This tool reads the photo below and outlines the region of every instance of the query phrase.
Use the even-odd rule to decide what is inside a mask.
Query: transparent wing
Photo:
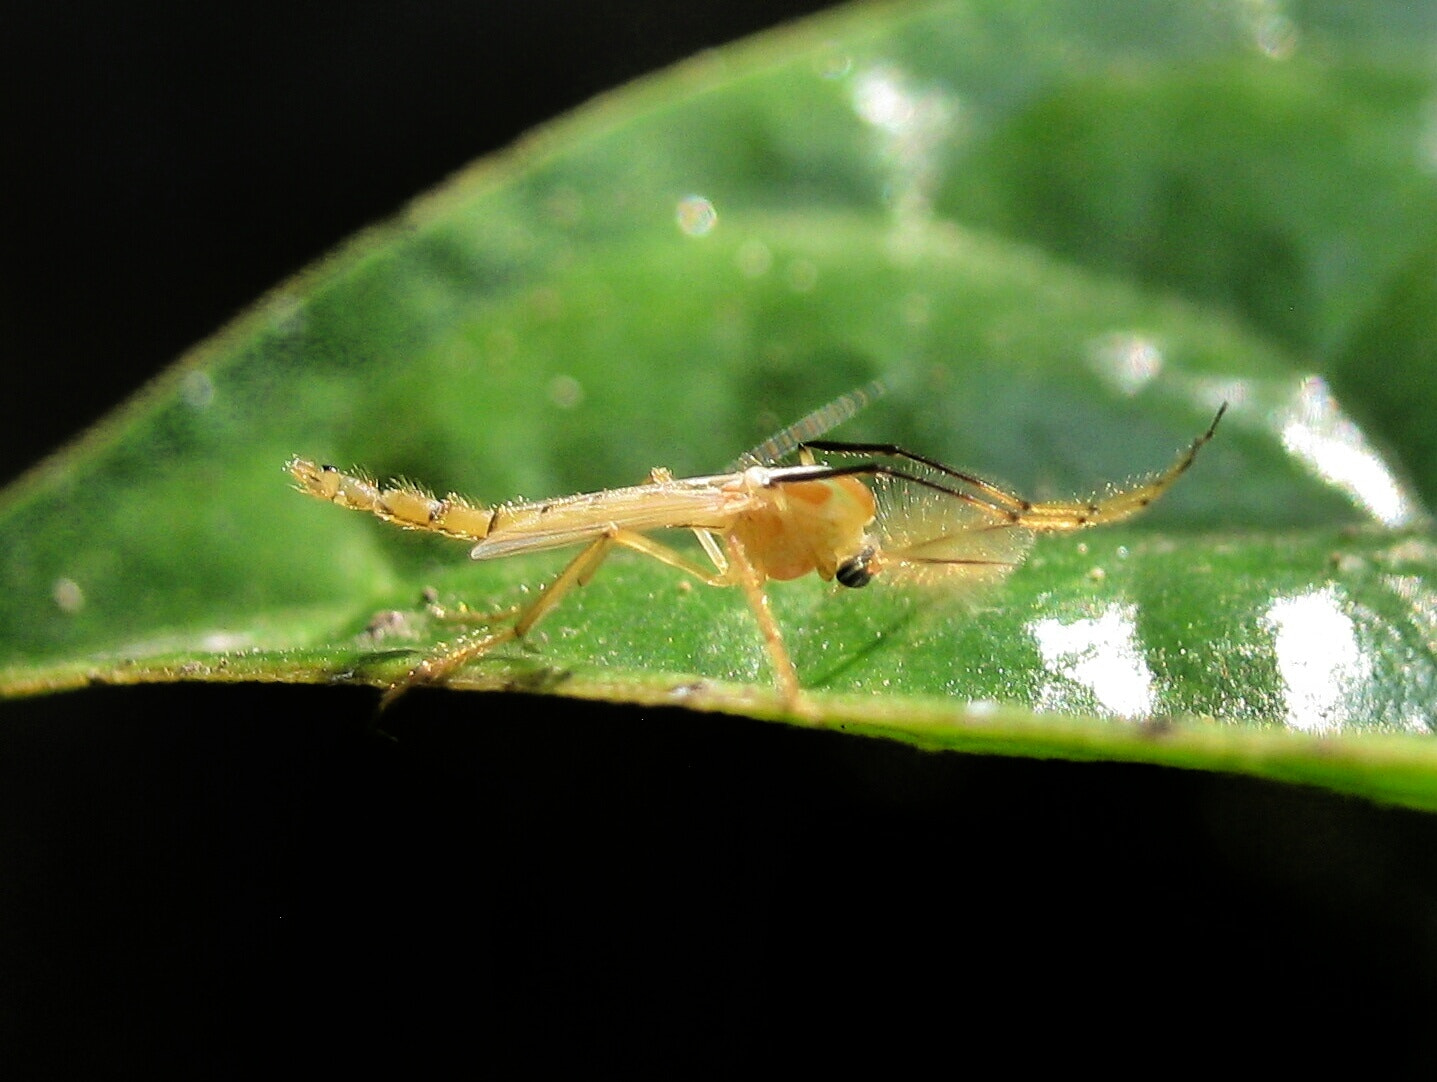
[[[1015,521],[1010,510],[995,505],[988,493],[910,461],[895,464],[895,473],[876,473],[871,481],[877,505],[874,533],[878,541],[884,577],[896,582],[958,589],[998,582],[1022,563],[1033,542],[1034,532]]]
[[[801,461],[811,464],[820,453],[834,471],[868,478],[877,503],[875,530],[880,546],[876,567],[894,578],[953,585],[994,581],[1012,571],[1025,556],[1036,532],[1071,532],[1127,519],[1157,501],[1192,465],[1201,449],[1211,440],[1228,406],[1223,402],[1206,430],[1185,449],[1167,470],[1094,499],[1032,502],[975,476],[888,444],[852,444],[814,439],[799,447]]]

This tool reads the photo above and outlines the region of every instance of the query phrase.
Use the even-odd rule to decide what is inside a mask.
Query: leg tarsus
[[[379,710],[384,711],[409,690],[418,686],[440,683],[459,668],[497,646],[518,637],[512,626],[462,639],[454,646],[427,657],[386,690],[380,701]]]

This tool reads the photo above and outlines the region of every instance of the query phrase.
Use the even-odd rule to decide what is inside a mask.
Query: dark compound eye
[[[851,588],[860,588],[868,585],[872,578],[868,565],[874,555],[874,549],[870,547],[865,549],[857,555],[842,562],[836,570],[835,578],[841,585]]]

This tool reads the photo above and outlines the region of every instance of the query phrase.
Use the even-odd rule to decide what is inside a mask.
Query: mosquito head
[[[872,566],[876,552],[874,546],[867,546],[858,554],[845,560],[839,564],[834,577],[841,585],[851,588],[860,588],[868,585],[877,569]]]

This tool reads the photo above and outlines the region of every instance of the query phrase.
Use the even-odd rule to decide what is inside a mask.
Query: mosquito
[[[486,560],[582,545],[573,560],[537,596],[426,658],[384,693],[382,707],[415,685],[441,682],[459,668],[507,642],[521,640],[576,587],[586,585],[614,549],[626,549],[652,558],[711,586],[740,587],[756,620],[782,703],[796,715],[811,713],[764,587],[813,573],[846,588],[859,589],[876,580],[950,586],[979,585],[1000,580],[1018,566],[1038,533],[1068,532],[1124,520],[1159,499],[1192,464],[1228,408],[1224,402],[1210,424],[1165,471],[1094,500],[1034,502],[959,469],[890,444],[838,442],[819,438],[883,393],[877,383],[837,398],[743,455],[725,473],[683,479],[656,467],[644,484],[558,498],[481,506],[453,494],[438,498],[410,482],[383,484],[296,456],[286,466],[301,492],[397,525],[472,542],[471,559]],[[694,533],[707,564],[649,536],[663,529]]]

